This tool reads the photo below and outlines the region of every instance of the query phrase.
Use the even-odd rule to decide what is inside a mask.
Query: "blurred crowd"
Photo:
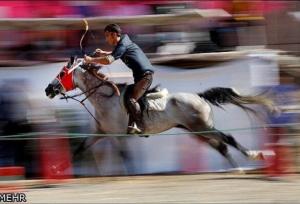
[[[68,158],[70,163],[72,152],[72,148],[77,148],[84,138],[79,138],[72,140],[61,139],[61,137],[68,137],[68,132],[77,133],[92,133],[92,129],[91,122],[86,114],[78,109],[51,107],[39,100],[31,100],[27,97],[31,90],[29,80],[22,78],[10,79],[1,81],[0,90],[0,180],[5,176],[1,170],[2,167],[24,167],[26,178],[38,178],[45,177],[45,169],[51,170],[51,165],[48,163],[51,159],[55,161],[63,161],[64,156]],[[54,133],[54,135],[48,135],[49,132]],[[91,155],[87,154],[89,159]]]
[[[21,1],[0,1],[0,8],[1,11],[0,18],[9,18],[13,19],[24,18],[75,18],[109,16],[122,16],[145,15],[165,14],[180,10],[191,9],[223,9],[233,17],[222,21],[217,21],[214,19],[204,19],[196,23],[190,23],[168,26],[140,26],[132,25],[123,27],[124,32],[129,34],[134,41],[150,56],[157,54],[180,54],[210,52],[233,50],[236,46],[245,45],[238,33],[244,30],[244,38],[249,38],[246,27],[253,27],[252,32],[258,34],[257,38],[246,39],[246,45],[256,45],[262,41],[262,36],[255,26],[259,25],[262,17],[270,13],[279,12],[288,8],[290,3],[281,1],[250,1],[246,0],[210,1],[206,0],[178,1],[158,0],[139,1],[135,0],[129,1],[60,1],[56,0],[50,1],[36,1],[25,0]],[[32,30],[29,24],[27,29],[21,30],[7,29],[9,26],[0,30],[0,60],[4,63],[9,60],[57,61],[79,51],[79,42],[84,30],[75,30],[67,28],[64,30],[58,30],[54,28],[50,28],[46,30]],[[105,46],[103,39],[103,31],[90,28],[91,31],[84,42],[85,48],[90,51],[98,47],[105,49],[112,49]]]

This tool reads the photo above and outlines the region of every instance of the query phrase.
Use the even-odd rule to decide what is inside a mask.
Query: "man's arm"
[[[94,57],[94,58],[87,56],[84,57],[85,62],[88,63],[97,63],[105,65],[111,64],[114,61],[120,58],[121,58],[126,51],[126,47],[122,45],[117,47],[116,47],[113,52],[109,52],[103,51],[99,49],[96,49],[100,51],[100,53],[106,54],[104,55],[106,56]]]
[[[86,63],[90,63],[101,64],[106,65],[111,64],[114,60],[114,58],[110,55],[106,55],[108,56],[100,57],[95,57],[95,58],[87,56],[84,56],[84,59]]]
[[[95,50],[95,54],[97,54],[94,56],[100,57],[104,57],[109,55],[113,52],[109,51],[105,51],[98,48],[98,49]]]

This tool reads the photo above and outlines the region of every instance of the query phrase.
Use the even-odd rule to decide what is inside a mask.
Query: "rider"
[[[136,125],[142,125],[142,115],[141,111],[140,106],[137,101],[141,98],[144,93],[148,90],[152,83],[152,78],[153,74],[152,65],[149,60],[139,46],[132,42],[127,34],[123,34],[119,25],[115,24],[110,24],[105,27],[104,32],[107,43],[115,47],[112,52],[104,51],[100,49],[96,49],[96,57],[84,56],[85,63],[98,63],[106,65],[110,64],[116,60],[120,59],[132,70],[134,79],[134,84],[133,91],[129,99],[129,110],[130,116],[128,128],[128,133],[140,133],[143,131]]]

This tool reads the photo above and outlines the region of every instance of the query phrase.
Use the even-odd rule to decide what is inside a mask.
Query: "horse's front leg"
[[[94,136],[96,137],[86,137],[78,146],[72,153],[72,160],[74,160],[88,149],[97,142],[104,137],[100,137]],[[57,174],[65,170],[69,167],[69,160],[65,160],[56,165],[52,165],[51,167],[51,171],[56,174]]]
[[[79,145],[75,150],[73,153],[73,159],[77,158],[78,156],[88,149],[97,142],[101,139],[103,139],[103,137],[93,136],[95,137],[86,137]]]

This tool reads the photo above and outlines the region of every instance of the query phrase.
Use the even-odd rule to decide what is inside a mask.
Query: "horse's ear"
[[[73,64],[75,59],[74,55],[73,57],[72,55],[70,58],[70,63]]]
[[[76,58],[77,57],[71,56],[69,61],[68,62],[67,67],[70,68],[71,68],[71,67],[73,64]]]

